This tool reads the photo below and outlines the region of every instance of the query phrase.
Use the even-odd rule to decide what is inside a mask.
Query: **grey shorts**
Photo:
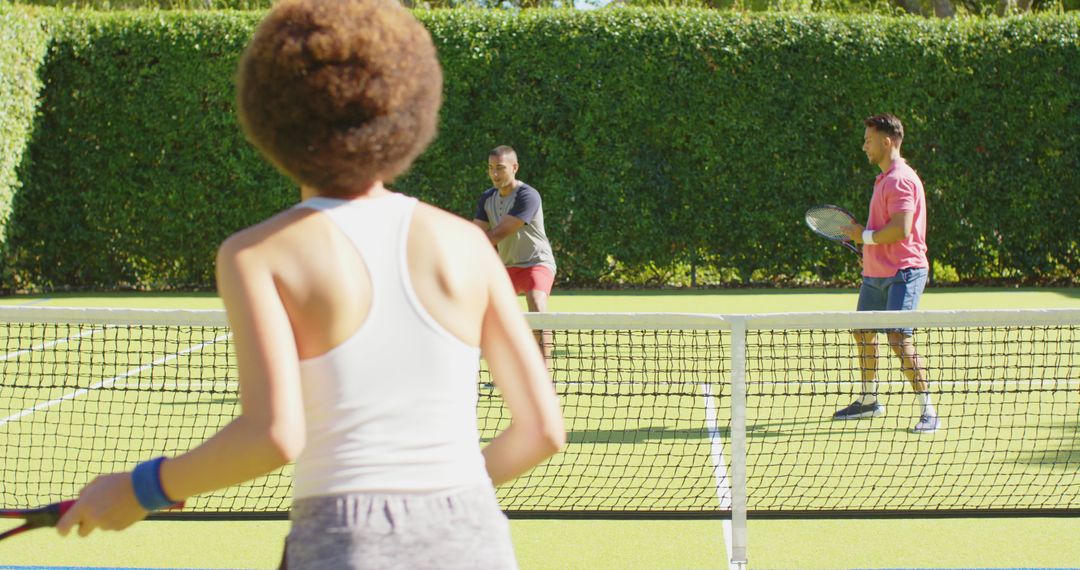
[[[322,569],[517,569],[507,518],[500,509],[493,489],[488,484],[457,492],[433,494],[353,494],[298,499],[294,502],[290,516],[292,526],[286,541],[286,551],[282,566],[291,570]]]

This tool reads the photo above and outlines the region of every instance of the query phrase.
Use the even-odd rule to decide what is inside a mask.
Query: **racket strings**
[[[855,220],[843,212],[837,210],[826,208],[811,210],[806,213],[806,222],[814,231],[826,237],[836,240],[849,240],[849,238],[841,231],[843,227],[854,224]]]

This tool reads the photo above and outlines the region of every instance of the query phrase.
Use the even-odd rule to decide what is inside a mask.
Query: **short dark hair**
[[[491,150],[489,154],[489,158],[495,157],[498,158],[502,158],[508,156],[512,156],[515,161],[517,161],[517,154],[515,150],[511,147],[506,145],[500,145]]]
[[[894,115],[887,113],[872,115],[863,120],[866,127],[872,128],[899,142],[903,141],[904,135],[904,129],[900,120]]]
[[[239,63],[237,104],[240,122],[249,140],[279,169],[298,182],[328,194],[346,194],[379,180],[390,180],[405,171],[434,138],[442,95],[442,73],[429,32],[396,0],[280,0],[258,26]]]

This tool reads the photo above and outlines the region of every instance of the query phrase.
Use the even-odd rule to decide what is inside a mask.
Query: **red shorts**
[[[550,269],[542,265],[537,265],[529,267],[507,267],[508,273],[513,285],[516,294],[521,294],[528,291],[534,290],[538,290],[550,295],[554,279],[554,274]]]

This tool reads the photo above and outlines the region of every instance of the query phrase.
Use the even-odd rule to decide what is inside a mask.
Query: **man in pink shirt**
[[[926,283],[929,265],[926,254],[926,203],[923,185],[918,175],[900,156],[900,147],[905,133],[899,118],[889,114],[879,114],[865,119],[864,150],[870,162],[877,165],[883,172],[876,178],[866,226],[856,225],[845,227],[845,232],[854,242],[863,244],[863,278],[857,307],[858,311],[915,310]],[[891,349],[899,357],[903,373],[915,390],[921,409],[920,419],[913,429],[914,433],[932,433],[941,426],[931,400],[926,371],[912,341],[913,329],[886,330]],[[878,344],[875,330],[853,331],[858,348],[862,381],[862,397],[833,415],[836,420],[856,419],[884,415],[885,407],[877,400]]]

